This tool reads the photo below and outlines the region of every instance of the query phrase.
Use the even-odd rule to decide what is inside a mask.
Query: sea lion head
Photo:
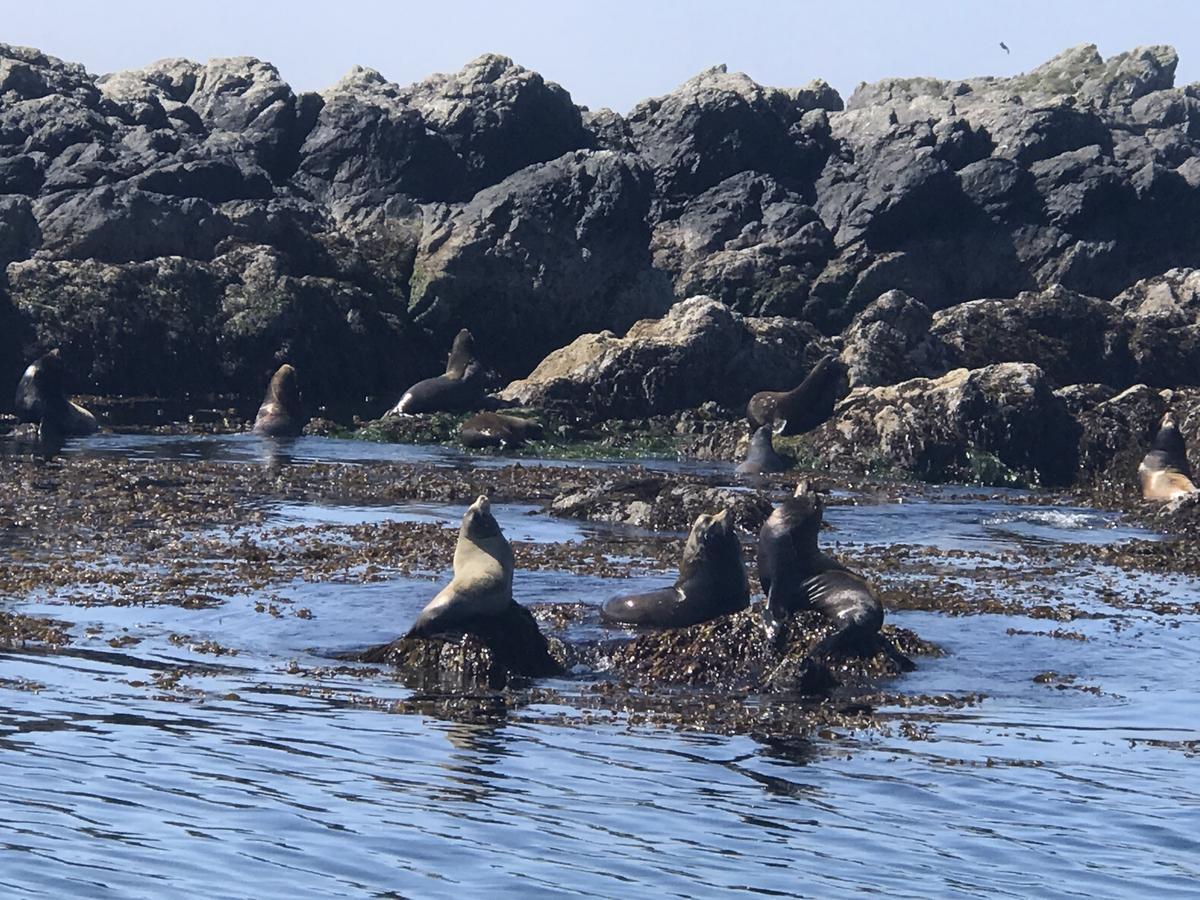
[[[727,509],[714,514],[701,513],[695,520],[685,545],[684,556],[685,564],[693,563],[716,558],[728,551],[731,546],[737,549],[737,539],[733,529],[733,519]]]
[[[1186,446],[1182,435],[1178,428],[1172,412],[1168,410],[1162,417],[1158,431],[1152,444],[1152,450],[1164,451],[1173,456],[1186,454]]]
[[[769,518],[768,523],[773,529],[794,535],[794,544],[815,549],[823,517],[823,502],[818,492],[812,488],[808,480],[801,480],[798,484],[793,497],[775,509]]]
[[[298,407],[300,398],[298,376],[294,367],[285,363],[279,367],[272,377],[268,388],[267,399],[272,400],[282,405],[286,410],[293,411]]]
[[[468,367],[475,359],[472,333],[464,327],[458,333],[454,339],[447,363],[445,374],[452,378],[463,378]]]
[[[62,358],[59,350],[54,348],[27,367],[18,385],[15,398],[15,407],[23,422],[39,422],[45,417],[48,405],[52,407],[57,402],[65,401]]]
[[[480,540],[497,536],[501,533],[498,523],[491,512],[490,501],[486,495],[480,495],[464,514],[461,531],[462,536],[476,543]]]

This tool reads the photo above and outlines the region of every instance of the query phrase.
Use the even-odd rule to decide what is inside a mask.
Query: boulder
[[[1129,330],[1119,309],[1110,302],[1079,294],[1056,285],[1040,292],[1023,292],[1013,299],[989,299],[966,302],[935,313],[930,331],[933,341],[940,345],[942,370],[959,367],[974,369],[1001,362],[1035,363],[1057,386],[1093,382],[1124,388],[1134,381],[1134,363],[1129,351]]]
[[[410,315],[440,343],[448,344],[461,327],[469,328],[492,365],[510,375],[527,372],[547,353],[589,330],[626,328],[638,318],[666,311],[672,298],[666,278],[653,268],[649,253],[649,229],[645,221],[651,186],[636,159],[607,151],[577,151],[550,162],[523,169],[459,207],[428,206],[411,278]]]
[[[635,418],[695,407],[710,399],[730,407],[741,406],[756,391],[787,389],[798,383],[824,352],[815,329],[792,319],[743,317],[710,297],[700,296],[675,304],[664,317],[636,322],[622,338],[609,331],[586,334],[547,356],[527,378],[509,384],[499,396],[518,405],[557,408],[580,419]]]
[[[1200,384],[1200,270],[1177,268],[1168,271],[1162,275],[1137,282],[1115,298],[1115,305],[1124,312],[1132,330],[1129,345],[1139,380],[1158,387]]]
[[[1004,363],[973,370],[957,369],[935,379],[919,378],[886,387],[858,387],[836,407],[833,419],[813,433],[811,440],[824,461],[864,469],[901,470],[925,478],[967,480],[990,479],[999,473],[999,481],[1022,479],[1055,486],[1071,482],[1075,472],[1078,429],[1061,399],[1055,395],[1040,367],[1026,363]]]
[[[883,294],[856,317],[843,335],[843,347],[840,357],[845,366],[850,387],[887,385],[917,377],[940,374],[944,369],[944,349],[930,333],[933,317],[925,305],[897,289]]]

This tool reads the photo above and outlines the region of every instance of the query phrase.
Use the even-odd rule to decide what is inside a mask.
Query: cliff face
[[[1025,76],[960,81],[894,79],[860,87],[846,105],[827,84],[776,90],[716,67],[623,115],[577,108],[564,89],[498,55],[481,56],[459,72],[405,87],[359,67],[321,95],[294,92],[271,65],[251,58],[161,61],[143,69],[100,77],[34,50],[0,45],[0,377],[12,382],[25,357],[56,344],[72,363],[75,388],[106,393],[256,392],[283,359],[298,365],[315,401],[389,394],[437,367],[453,334],[464,325],[475,331],[481,356],[507,376],[523,376],[546,354],[586,332],[621,331],[638,319],[662,315],[675,300],[703,292],[746,314],[798,317],[833,335],[888,289],[903,290],[933,311],[976,298],[1006,298],[1052,285],[1110,301],[1136,281],[1200,259],[1200,86],[1172,87],[1176,56],[1169,47],[1142,48],[1103,61],[1093,47],[1073,48]]]

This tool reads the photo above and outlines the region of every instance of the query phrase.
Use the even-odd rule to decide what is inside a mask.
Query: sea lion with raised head
[[[426,636],[441,632],[468,629],[473,620],[490,618],[504,614],[513,603],[512,588],[514,561],[512,550],[491,511],[489,499],[481,494],[467,510],[463,518],[455,550],[452,581],[437,594],[423,610],[409,632],[409,636]]]
[[[676,582],[671,588],[646,593],[612,598],[602,606],[601,617],[613,623],[665,627],[684,627],[743,610],[750,606],[749,587],[740,545],[729,511],[723,510],[715,515],[700,514],[695,521],[685,545]]]
[[[771,426],[767,425],[762,425],[753,433],[745,459],[735,469],[736,474],[741,475],[761,474],[784,471],[788,468],[787,462],[777,454],[773,447]]]
[[[460,429],[460,439],[463,445],[475,449],[487,447],[518,447],[530,440],[540,440],[543,434],[543,426],[536,421],[488,411],[477,414],[464,421]]]
[[[1193,482],[1191,469],[1187,458],[1185,442],[1169,410],[1164,414],[1150,450],[1139,464],[1138,473],[1144,499],[1154,500],[1170,500],[1195,492],[1197,488]]]
[[[473,338],[468,329],[462,329],[454,340],[444,374],[417,382],[405,391],[401,398],[390,411],[388,415],[410,415],[423,413],[467,411],[477,406],[485,395],[487,386],[487,372],[482,363],[474,357]]]
[[[300,435],[308,419],[301,407],[298,377],[296,371],[290,364],[282,364],[274,374],[270,382],[264,399],[258,411],[252,430],[253,434],[269,437],[294,437]]]
[[[818,549],[818,537],[823,515],[823,504],[818,494],[805,482],[800,482],[793,497],[775,509],[760,530],[757,560],[760,582],[767,597],[768,610],[775,621],[782,624],[797,610],[816,609],[838,627],[829,640],[832,647],[869,654],[877,644],[876,638],[884,619],[883,606],[869,583]]]
[[[771,425],[776,434],[795,435],[814,429],[829,419],[839,397],[844,370],[836,355],[829,354],[818,361],[799,386],[790,391],[763,391],[752,396],[747,407],[747,418],[755,429],[765,425]]]
[[[46,439],[90,435],[98,430],[97,420],[91,412],[68,398],[65,393],[63,366],[60,351],[54,348],[27,367],[17,386],[14,404],[20,421],[38,424],[40,436]]]

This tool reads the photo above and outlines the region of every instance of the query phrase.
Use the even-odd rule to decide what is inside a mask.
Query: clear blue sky
[[[722,61],[767,85],[797,85],[822,76],[847,97],[857,83],[892,75],[927,75],[951,78],[1025,71],[1072,44],[1094,42],[1105,56],[1142,44],[1173,43],[1181,57],[1176,84],[1200,80],[1200,0],[910,0],[893,3],[864,0],[856,3],[731,0],[612,0],[585,3],[574,0],[456,0],[311,2],[307,0],[76,0],[3,0],[0,4],[0,40],[37,47],[99,73],[140,66],[168,55],[204,60],[214,56],[251,55],[273,62],[296,90],[318,90],[334,82],[354,63],[376,68],[391,80],[406,84],[436,71],[452,71],[483,51],[500,52],[566,86],[577,103],[626,111],[641,98],[663,93],[701,69]],[[1009,56],[998,47],[1002,39],[1012,49]]]

